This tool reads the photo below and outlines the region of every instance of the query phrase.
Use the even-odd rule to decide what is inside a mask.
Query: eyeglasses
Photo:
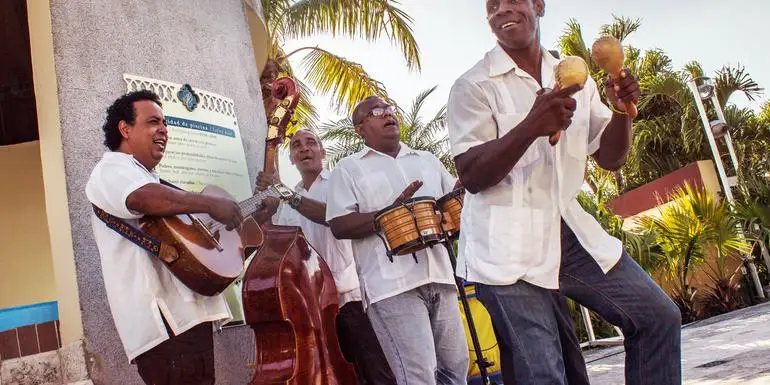
[[[396,114],[395,113],[395,110],[393,106],[387,105],[389,106],[383,107],[377,107],[372,109],[369,113],[369,115],[376,117],[378,117],[383,116],[386,112],[392,115]]]

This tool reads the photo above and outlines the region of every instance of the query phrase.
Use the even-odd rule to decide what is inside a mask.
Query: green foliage
[[[690,283],[691,273],[702,265],[711,280],[713,297],[725,299],[729,297],[729,284],[732,280],[732,272],[725,271],[725,265],[728,260],[749,252],[750,248],[741,232],[739,219],[732,215],[728,206],[722,201],[715,199],[707,189],[696,189],[687,184],[671,195],[671,203],[659,209],[659,217],[642,217],[637,221],[640,226],[656,235],[655,241],[661,248],[665,259],[667,276],[674,284],[673,296],[682,311],[684,319],[692,320],[696,313],[693,306],[696,293]],[[712,256],[713,263],[705,263],[708,254]],[[731,303],[723,305],[727,308],[735,305]]]
[[[762,96],[763,90],[741,66],[724,66],[713,74],[717,98],[724,111],[737,157],[739,186],[735,192],[737,203],[734,209],[699,191],[688,188],[678,192],[677,201],[662,210],[660,218],[644,218],[633,233],[622,231],[622,221],[606,208],[607,202],[619,195],[657,179],[696,161],[713,159],[688,81],[707,74],[699,62],[692,60],[679,69],[673,67],[671,58],[662,50],[655,48],[643,50],[625,44],[625,64],[638,78],[643,93],[638,104],[639,114],[633,125],[634,137],[628,160],[620,172],[613,175],[589,162],[586,180],[595,193],[579,195],[578,200],[610,234],[623,240],[626,250],[650,274],[662,270],[677,287],[672,297],[682,310],[685,320],[711,316],[743,305],[739,293],[740,285],[733,272],[725,270],[725,261],[751,251],[746,242],[770,241],[770,103],[766,103],[759,113],[729,105],[730,96],[741,92],[751,101]],[[608,76],[592,61],[589,41],[583,36],[580,24],[573,18],[567,22],[559,43],[562,55],[576,55],[588,62],[592,77],[600,86]],[[600,35],[608,34],[622,40],[641,30],[640,21],[614,16],[612,22],[600,28]],[[702,269],[710,281],[699,294],[688,283],[693,269]],[[719,143],[728,174],[736,173],[724,144]],[[712,120],[717,118],[714,106],[705,102],[706,111]],[[742,227],[748,239],[744,240],[737,235],[737,227]]]
[[[268,62],[277,64],[282,74],[305,79],[308,84],[301,84],[301,99],[295,113],[296,123],[290,125],[289,134],[298,128],[314,128],[317,124],[318,115],[310,100],[313,90],[331,97],[333,108],[342,113],[349,113],[360,100],[369,95],[376,95],[388,100],[387,91],[383,85],[371,77],[360,64],[318,47],[303,47],[287,54],[283,49],[285,42],[326,34],[337,37],[373,41],[386,38],[400,51],[409,69],[419,71],[421,67],[419,48],[413,34],[411,17],[402,10],[398,1],[388,0],[261,0],[269,42]],[[301,61],[302,73],[297,74],[287,59],[293,55],[307,50],[307,54]]]
[[[696,161],[713,159],[693,97],[687,85],[688,80],[706,74],[698,61],[688,62],[680,71],[673,68],[671,58],[662,50],[654,48],[645,51],[626,45],[625,65],[638,77],[642,91],[642,96],[639,102],[639,115],[634,124],[634,138],[632,151],[626,164],[621,171],[623,184],[619,186],[619,193],[629,191]],[[769,168],[770,142],[767,138],[770,125],[770,109],[766,106],[763,112],[756,117],[752,111],[733,115],[726,119],[734,131],[733,138],[740,165],[742,181],[759,179],[756,173],[765,174]],[[735,92],[742,93],[752,101],[762,95],[763,90],[750,76],[742,66],[724,66],[713,75],[718,99],[728,116],[728,111],[735,108],[726,104]],[[582,33],[580,25],[576,20],[570,19],[558,42],[562,55],[574,55],[583,58],[589,65],[593,79],[599,84],[603,84],[606,76],[590,58],[590,47]],[[640,21],[614,16],[612,22],[600,28],[600,35],[608,34],[623,40],[641,29]],[[707,103],[707,112],[716,120],[714,107]]]

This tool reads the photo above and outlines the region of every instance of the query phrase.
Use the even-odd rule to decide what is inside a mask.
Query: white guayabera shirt
[[[286,204],[282,204],[278,217],[277,224],[300,226],[308,242],[321,256],[328,265],[334,279],[337,290],[339,294],[340,308],[350,301],[361,301],[361,296],[352,247],[350,240],[339,240],[334,237],[329,227],[314,222],[303,216]],[[327,170],[323,170],[312,184],[309,190],[305,189],[301,180],[295,187],[295,191],[301,195],[326,204],[328,199],[329,181],[331,173]]]
[[[557,146],[551,146],[546,137],[540,137],[531,145],[511,171],[499,184],[477,194],[467,194],[461,215],[462,229],[460,237],[457,274],[471,281],[492,285],[507,285],[522,280],[544,288],[557,289],[561,257],[560,229],[562,219],[574,232],[581,244],[596,261],[605,273],[616,264],[622,253],[622,243],[608,234],[595,219],[583,210],[575,198],[583,185],[587,156],[599,150],[601,135],[611,120],[612,112],[601,102],[596,83],[589,77],[584,89],[573,95],[578,104],[571,125],[563,132]],[[520,68],[497,44],[485,57],[459,78],[451,88],[448,106],[448,128],[453,156],[458,156],[473,147],[502,136],[515,128],[528,114],[541,87],[536,80]],[[543,87],[554,89],[553,67],[560,61],[543,49],[542,71]]]
[[[342,160],[332,172],[326,213],[327,221],[356,212],[366,213],[379,211],[392,204],[401,192],[414,180],[421,180],[424,184],[413,197],[430,197],[437,199],[452,191],[455,181],[435,156],[427,152],[414,150],[401,142],[401,149],[396,158],[366,147],[361,151]],[[454,277],[448,255],[443,245],[439,245],[419,251],[415,254],[418,264],[411,255],[394,256],[394,262],[390,262],[386,255],[386,246],[375,234],[362,239],[352,240],[354,256],[358,269],[365,309],[371,304],[429,283],[438,283],[454,285]]]
[[[94,235],[101,258],[101,266],[106,291],[113,319],[125,351],[130,361],[169,338],[161,316],[161,311],[174,334],[178,335],[203,322],[228,322],[232,317],[223,295],[211,296],[199,295],[188,288],[171,273],[160,260],[107,226],[92,213],[92,224]],[[145,168],[131,155],[118,152],[107,152],[94,168],[86,187],[86,194],[90,203],[138,228],[138,221],[143,215],[132,211],[125,206],[127,197],[142,186],[152,183],[159,183],[159,177]]]

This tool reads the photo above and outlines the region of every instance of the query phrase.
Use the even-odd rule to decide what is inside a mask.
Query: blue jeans
[[[568,385],[590,385],[589,377],[587,371],[586,365],[579,342],[573,328],[573,321],[567,300],[562,294],[557,291],[551,291],[550,299],[554,308],[555,317],[560,340],[562,358],[565,369],[566,381]],[[513,351],[514,349],[507,344],[493,324],[494,333],[497,341],[500,354],[499,358],[503,384],[516,384],[513,364],[514,360]]]
[[[681,315],[677,307],[638,264],[624,252],[616,265],[605,275],[599,266],[579,243],[571,229],[562,223],[562,259],[560,273],[560,291],[577,302],[596,312],[606,320],[623,330],[626,355],[625,371],[626,385],[653,384],[658,385],[681,384]],[[550,291],[519,280],[513,285],[503,286],[477,285],[477,295],[488,311],[501,339],[512,348],[513,368],[516,385],[537,384],[567,384],[556,317]]]
[[[452,285],[431,283],[374,303],[367,309],[367,313],[390,366],[399,385],[450,385],[467,384],[467,374],[469,366],[469,353],[458,305],[456,286]]]

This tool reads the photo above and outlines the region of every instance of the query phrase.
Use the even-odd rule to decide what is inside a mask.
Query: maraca
[[[557,89],[565,88],[576,84],[585,85],[589,75],[589,71],[586,63],[582,58],[575,56],[567,56],[554,67],[554,72]],[[554,146],[558,141],[562,132],[560,130],[549,137],[549,143]]]
[[[620,75],[623,68],[624,60],[624,54],[622,46],[619,40],[611,36],[603,36],[596,41],[593,45],[591,55],[593,59],[604,71],[608,73],[613,83],[617,83],[620,79]],[[626,112],[630,118],[636,118],[638,111],[636,106],[633,102],[629,102],[624,104],[626,105]]]

